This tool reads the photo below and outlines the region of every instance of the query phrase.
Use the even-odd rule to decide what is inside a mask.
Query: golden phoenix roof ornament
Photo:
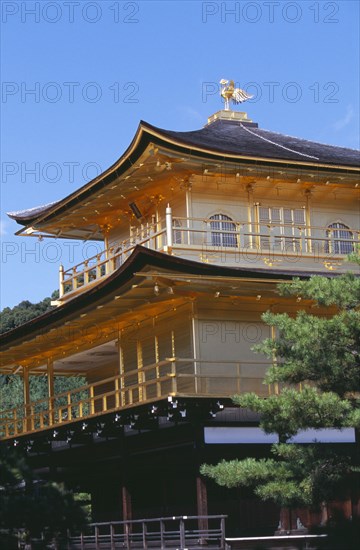
[[[253,96],[248,94],[243,90],[239,88],[235,88],[235,84],[233,80],[227,81],[229,80],[222,79],[220,82],[221,88],[220,94],[224,98],[225,102],[225,109],[226,111],[230,110],[230,99],[233,103],[238,104],[252,98]]]

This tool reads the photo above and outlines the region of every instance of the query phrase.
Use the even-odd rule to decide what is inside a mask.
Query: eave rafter
[[[128,326],[133,326],[150,318],[189,304],[198,298],[215,299],[217,304],[229,301],[238,307],[255,304],[261,300],[260,310],[264,311],[269,306],[284,304],[289,301],[279,297],[276,292],[276,279],[270,281],[252,280],[247,281],[236,278],[223,279],[218,277],[200,278],[202,277],[158,272],[134,273],[135,277],[141,277],[142,281],[128,294],[113,296],[111,300],[95,308],[87,313],[83,313],[69,321],[65,321],[62,326],[51,329],[3,352],[3,361],[12,361],[13,365],[21,361],[22,366],[35,368],[41,366],[50,356],[54,362],[65,358],[118,337],[118,331]],[[139,297],[139,291],[146,294]]]
[[[111,338],[120,325],[135,324],[148,317],[203,297],[215,300],[224,300],[230,303],[256,304],[258,300],[263,308],[280,303],[285,298],[280,298],[275,291],[277,283],[302,274],[277,270],[233,268],[200,263],[157,252],[138,246],[126,262],[111,275],[92,288],[78,295],[71,300],[14,330],[0,336],[3,351],[1,372],[8,372],[19,366],[38,366],[48,358],[60,357],[72,355],[76,346],[92,346]],[[288,298],[286,307],[291,307]],[[295,309],[299,305],[293,300]]]
[[[336,165],[314,162],[265,158],[242,154],[227,153],[188,144],[181,138],[170,137],[171,132],[162,131],[146,123],[141,123],[130,147],[114,165],[77,191],[48,208],[29,223],[19,234],[23,235],[32,230],[35,236],[38,231],[40,236],[59,236],[69,238],[103,240],[103,227],[120,222],[133,214],[129,210],[129,203],[135,201],[143,201],[143,208],[149,197],[162,194],[165,200],[169,200],[172,188],[180,186],[193,176],[204,178],[220,183],[248,185],[252,180],[261,181],[277,185],[286,179],[288,183],[299,183],[305,188],[313,186],[328,186],[333,189],[339,187],[353,189],[359,185],[359,170],[356,166]],[[90,233],[84,235],[79,230]]]

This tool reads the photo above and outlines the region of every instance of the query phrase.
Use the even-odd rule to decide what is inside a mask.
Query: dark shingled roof
[[[9,212],[6,214],[11,218],[17,220],[28,219],[29,217],[34,218],[35,218],[52,207],[56,205],[56,204],[61,201],[53,201],[55,202],[48,203],[44,205],[39,206],[24,210],[19,211]]]
[[[190,150],[195,148],[204,150],[213,157],[225,154],[231,157],[251,157],[275,162],[280,161],[322,165],[336,166],[354,168],[360,166],[360,154],[358,150],[322,144],[261,129],[255,123],[218,119],[199,130],[183,132],[171,131],[158,128],[142,121],[132,143],[136,143],[136,138],[140,134],[141,140],[132,151],[130,147],[111,168],[78,191],[54,203],[21,211],[8,213],[9,217],[16,220],[20,224],[33,223],[42,215],[47,215],[47,211],[53,211],[56,204],[63,205],[71,198],[78,201],[81,193],[91,194],[100,186],[111,180],[109,173],[116,166],[119,161],[123,160],[123,170],[130,167],[149,142],[158,143],[170,147],[169,140],[173,142],[172,146],[179,150],[183,149]]]
[[[360,163],[360,154],[358,150],[323,144],[281,134],[258,128],[256,124],[252,124],[229,120],[218,120],[199,130],[183,132],[169,131],[146,125],[164,136],[191,146],[217,151],[223,153],[263,158],[310,162],[322,164],[341,165],[358,167]]]

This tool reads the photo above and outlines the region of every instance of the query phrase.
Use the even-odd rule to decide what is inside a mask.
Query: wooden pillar
[[[261,250],[261,245],[260,228],[260,224],[259,209],[260,203],[258,202],[254,202],[253,204],[253,208],[254,218],[252,226],[252,234],[255,230],[256,235],[255,239],[252,235],[251,240],[252,244],[252,248],[255,242],[258,254]],[[271,252],[269,247],[269,252],[271,258]]]
[[[321,514],[320,525],[325,527],[329,518],[328,507],[326,502],[322,502],[321,505]]]
[[[168,204],[166,208],[166,241],[167,253],[170,254],[172,253],[173,241],[173,227],[172,210],[169,204]]]
[[[123,350],[122,346],[121,339],[122,334],[120,328],[118,331],[118,364],[119,386],[120,390],[119,399],[117,406],[120,408],[124,406],[126,402],[125,395],[125,370],[124,363]]]
[[[104,244],[105,260],[106,260],[105,267],[105,273],[108,274],[111,272],[109,260],[110,259],[109,250],[108,228],[109,227],[103,227]]]
[[[192,206],[192,200],[191,193],[192,183],[188,182],[184,184],[184,187],[186,191],[185,202],[186,200],[186,222],[187,228],[189,228],[193,229],[194,227],[192,217],[193,217]],[[192,244],[191,233],[192,232],[188,231],[186,233],[186,244],[188,245]]]
[[[137,340],[136,344],[137,362],[137,371],[139,391],[139,401],[141,402],[146,400],[146,388],[147,387],[142,384],[146,381],[145,380],[144,374],[142,370],[143,368],[143,363],[142,344],[140,340]]]
[[[53,360],[50,358],[48,358],[47,363],[47,376],[48,398],[49,420],[49,425],[52,426],[54,422],[54,386],[54,375]]]
[[[208,516],[208,508],[207,487],[205,478],[201,476],[199,472],[201,464],[207,461],[206,460],[204,449],[205,445],[204,440],[204,425],[198,421],[194,425],[194,463],[197,464],[196,485],[197,513],[198,516]],[[208,531],[208,518],[198,519],[198,529],[201,531]],[[200,544],[203,538],[205,542],[206,537],[200,537]]]
[[[30,417],[31,411],[30,402],[30,398],[29,375],[29,368],[27,368],[23,367],[23,385],[24,407],[25,425],[24,427],[26,431],[30,431],[31,429],[31,421]]]
[[[353,518],[359,518],[360,516],[360,498],[358,493],[354,491],[354,495],[352,499],[352,514]]]
[[[123,481],[121,492],[122,502],[122,521],[127,522],[132,522],[132,503],[131,494],[128,487],[126,480]],[[131,548],[131,543],[132,523],[124,523],[124,532],[126,548]]]
[[[61,298],[64,294],[64,269],[63,265],[60,264],[59,269],[59,298]]]
[[[349,520],[351,517],[352,519],[352,501],[350,496],[348,496],[348,497],[343,503],[343,507],[342,507],[344,515],[345,518]]]
[[[312,236],[310,228],[311,224],[311,210],[310,212],[311,204],[311,200],[312,194],[310,189],[306,189],[305,194],[306,199],[305,212],[305,223],[306,225],[305,234],[307,237]],[[312,243],[311,239],[306,239],[305,252],[309,252],[308,253],[312,252]]]
[[[245,233],[247,233],[251,235],[247,238],[249,239],[247,245],[251,248],[253,248],[254,242],[254,236],[253,238],[254,229],[252,216],[254,204],[253,190],[253,186],[249,183],[246,187],[248,196],[247,215],[247,227],[245,231]]]
[[[201,476],[197,476],[196,481],[197,505],[197,516],[208,516],[208,506],[207,491],[206,480]],[[208,519],[198,519],[198,526],[199,530],[208,531]]]
[[[124,480],[122,488],[122,501],[123,517],[123,521],[131,521],[132,519],[132,503],[131,494],[128,486],[126,482]]]

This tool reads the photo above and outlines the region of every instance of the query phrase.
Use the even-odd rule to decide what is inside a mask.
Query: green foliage
[[[9,530],[23,528],[33,536],[38,536],[44,529],[49,536],[65,534],[67,528],[74,528],[84,525],[85,515],[81,505],[76,500],[73,494],[61,484],[46,482],[33,478],[31,471],[27,465],[24,457],[15,450],[3,445],[0,449],[0,527]]]
[[[1,313],[1,333],[5,332],[23,324],[53,308],[50,301],[58,298],[58,291],[54,291],[51,298],[46,298],[37,304],[33,304],[28,301],[23,301],[13,308],[4,308]],[[24,404],[23,387],[23,380],[21,375],[0,375],[0,402],[1,410],[6,410],[19,407]],[[55,394],[59,394],[74,389],[78,388],[85,384],[85,377],[65,377],[55,376],[54,384],[55,390]],[[30,376],[30,397],[32,401],[35,401],[46,398],[48,394],[47,381],[45,374],[44,376]]]
[[[360,281],[358,275],[349,272],[338,277],[328,278],[321,276],[313,276],[306,280],[301,280],[295,277],[291,283],[283,283],[279,284],[279,292],[284,296],[298,296],[307,299],[314,300],[320,306],[330,306],[334,305],[340,308],[355,308],[360,301]]]
[[[333,392],[322,393],[314,387],[305,386],[301,393],[294,389],[285,389],[278,395],[273,395],[265,400],[254,394],[248,394],[234,397],[234,403],[257,412],[261,414],[261,425],[266,433],[278,433],[281,441],[289,439],[300,430],[311,428],[329,428],[333,427],[340,428],[346,425],[352,425],[353,417],[353,408],[350,402],[342,399]]]
[[[51,300],[54,300],[58,298],[58,291],[54,291],[51,298],[46,298],[38,303],[34,304],[27,300],[21,302],[13,308],[5,307],[0,313],[0,334],[6,332],[15,328],[52,309]]]
[[[261,459],[247,458],[243,460],[223,461],[214,466],[208,465],[201,465],[201,473],[215,480],[219,485],[231,488],[240,486],[247,487],[253,487],[255,494],[263,500],[271,500],[283,507],[305,506],[331,499],[342,488],[343,478],[351,473],[352,467],[348,458],[340,455],[329,448],[323,449],[314,444],[304,447],[296,445],[282,444],[276,444],[271,448],[275,458]]]
[[[234,402],[260,414],[260,426],[266,433],[278,433],[280,443],[271,447],[275,458],[258,460],[249,459],[202,466],[201,472],[225,487],[243,486],[252,487],[256,495],[264,500],[270,499],[282,506],[314,506],[340,495],[349,485],[358,468],[352,464],[351,458],[323,444],[297,445],[288,442],[299,430],[326,428],[360,427],[360,401],[358,397],[360,390],[360,278],[350,273],[332,278],[314,276],[307,280],[294,279],[293,282],[279,285],[279,293],[284,296],[297,297],[302,305],[302,299],[313,300],[312,314],[301,307],[295,317],[285,314],[264,313],[263,320],[276,329],[276,338],[266,340],[253,348],[256,352],[263,353],[274,361],[267,373],[266,384],[277,384],[282,389],[278,395],[272,395],[266,400],[252,393],[234,397]],[[360,255],[354,253],[349,259],[360,266]],[[326,309],[326,315],[316,315],[319,305]]]
[[[6,377],[6,383],[0,384],[0,402],[2,411],[22,406],[24,404],[23,385],[23,380],[21,375],[10,375]],[[86,382],[85,378],[80,376],[67,377],[59,376],[55,376],[54,381],[54,385],[55,395],[57,395],[83,386]],[[43,399],[48,398],[48,392],[47,379],[45,375],[30,376],[30,397],[32,402]]]
[[[2,528],[9,530],[22,528],[31,536],[37,536],[44,531],[50,538],[60,534],[65,534],[66,530],[84,525],[86,521],[90,519],[90,509],[89,498],[87,494],[74,495],[61,484],[46,482],[34,478],[25,458],[15,450],[2,445],[0,449],[0,533]],[[32,304],[28,301],[24,301],[13,308],[5,308],[1,313],[1,332],[6,332],[44,313],[52,308],[50,301],[59,297],[56,291],[51,298],[46,298],[37,304]],[[20,406],[24,404],[23,386],[23,378],[19,375],[0,376],[0,402],[2,411]],[[48,394],[47,381],[46,376],[30,376],[30,399],[34,401],[46,398]],[[55,376],[54,383],[56,395],[82,386],[85,382],[84,377],[63,377]],[[0,546],[8,544],[6,537],[0,534]]]
[[[268,339],[254,348],[257,351],[265,354],[269,357],[277,356],[282,358],[281,362],[270,369],[267,376],[267,383],[282,382],[293,384],[305,381],[315,382],[322,391],[333,391],[342,396],[349,392],[360,392],[360,311],[354,309],[340,310],[331,319],[318,317],[311,315],[304,311],[299,311],[296,317],[292,318],[287,314],[279,314],[267,313],[262,317],[266,323],[277,328],[278,337],[275,341]]]
[[[236,460],[228,461],[221,461],[217,466],[201,465],[201,473],[215,479],[218,484],[229,488],[236,487],[240,485],[247,486],[251,486],[263,481],[275,478],[281,465],[274,460],[262,459],[258,460],[251,458],[247,458],[241,461]]]
[[[74,498],[77,504],[81,506],[81,508],[83,511],[86,522],[87,523],[91,523],[92,519],[91,497],[90,493],[81,492],[83,493],[76,493],[74,494]]]

